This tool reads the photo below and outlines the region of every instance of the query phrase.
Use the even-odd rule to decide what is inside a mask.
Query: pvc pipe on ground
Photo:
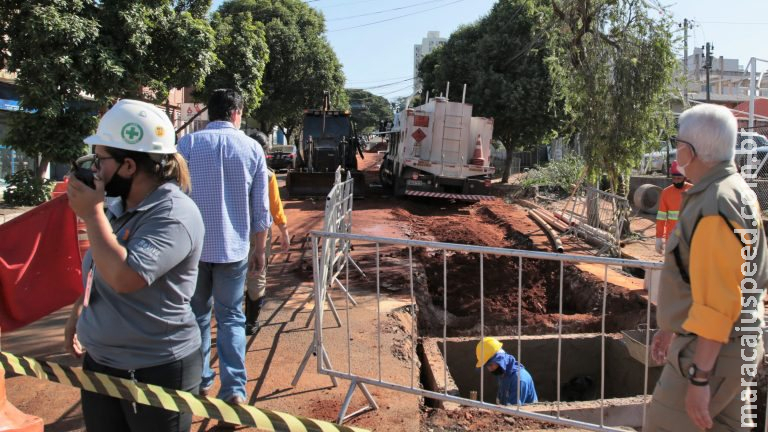
[[[563,253],[564,249],[561,241],[558,235],[554,231],[551,226],[544,221],[537,213],[533,211],[529,211],[529,215],[545,232],[549,238],[553,246],[553,250],[559,253]]]
[[[531,210],[531,212],[535,212],[539,216],[552,227],[562,232],[568,231],[568,226],[561,221],[555,218],[552,214],[547,211],[543,210]]]

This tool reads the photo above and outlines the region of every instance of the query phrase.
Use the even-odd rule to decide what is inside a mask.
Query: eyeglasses
[[[695,147],[691,142],[684,140],[680,139],[676,136],[672,136],[670,139],[671,143],[675,145],[676,147],[677,143],[683,143],[688,145],[691,149],[695,157],[697,154]]]
[[[95,154],[94,153],[93,161],[93,165],[98,171],[101,167],[101,161],[105,160],[114,159],[116,158],[112,157],[100,157],[99,155]]]

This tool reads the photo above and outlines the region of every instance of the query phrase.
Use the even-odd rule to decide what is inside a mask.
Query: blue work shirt
[[[504,371],[503,375],[496,377],[499,385],[497,395],[498,403],[502,405],[518,404],[518,377],[520,381],[520,404],[537,403],[538,399],[532,377],[521,363],[517,361],[513,355],[507,354],[502,348],[488,361],[495,363]]]
[[[187,161],[191,177],[191,197],[200,209],[205,226],[205,238],[200,261],[212,263],[229,263],[241,261],[248,257],[250,234],[268,230],[272,223],[269,207],[267,166],[263,150],[259,144],[227,121],[212,121],[205,129],[182,137],[178,144],[178,151]]]

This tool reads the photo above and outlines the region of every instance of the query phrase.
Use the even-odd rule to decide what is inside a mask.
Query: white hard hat
[[[84,142],[89,145],[98,145],[132,151],[161,154],[171,154],[176,152],[174,127],[166,114],[156,106],[136,100],[122,99],[103,115],[99,123],[96,134],[87,137]]]

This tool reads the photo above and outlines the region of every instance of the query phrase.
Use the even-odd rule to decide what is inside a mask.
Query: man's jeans
[[[206,389],[212,387],[215,377],[215,373],[210,366],[211,336],[211,308],[213,307],[217,324],[217,349],[221,379],[221,387],[218,394],[219,399],[229,400],[236,395],[246,400],[245,384],[247,380],[245,365],[245,354],[246,344],[244,324],[245,318],[242,307],[248,264],[248,259],[232,263],[214,263],[200,262],[196,290],[190,302],[199,326],[202,340],[201,349],[203,356],[203,369],[201,389]]]

